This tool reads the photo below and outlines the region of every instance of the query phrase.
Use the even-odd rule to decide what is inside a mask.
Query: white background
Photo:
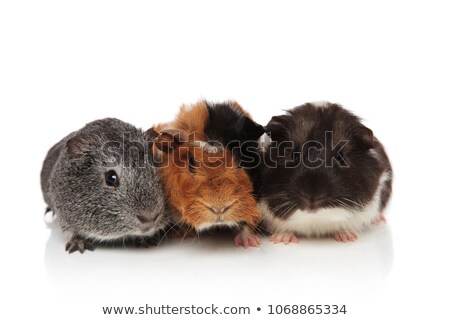
[[[310,317],[314,319],[448,319],[449,258],[448,239],[450,216],[448,201],[449,162],[448,127],[450,58],[449,41],[450,22],[445,1],[380,1],[364,4],[360,1],[199,1],[0,1],[0,25],[1,193],[3,217],[1,221],[1,318],[87,319],[116,318],[102,315],[101,306],[188,305],[251,306],[252,314],[241,319],[280,318],[267,315],[267,304],[347,304],[347,316]],[[117,117],[146,129],[156,123],[172,119],[181,103],[194,103],[199,97],[215,101],[235,99],[263,125],[283,110],[309,101],[328,100],[342,104],[364,118],[387,148],[395,169],[394,197],[387,214],[388,224],[362,236],[357,243],[342,244],[329,240],[303,240],[297,245],[273,245],[264,240],[261,248],[245,250],[233,247],[231,238],[204,237],[195,242],[174,242],[151,249],[100,248],[93,252],[69,255],[64,252],[65,239],[54,225],[46,225],[43,216],[44,205],[39,184],[40,167],[48,149],[61,138],[92,120],[108,116]],[[149,316],[116,316],[125,319],[153,318]],[[300,316],[280,317],[294,320]],[[161,319],[181,319],[167,316]]]

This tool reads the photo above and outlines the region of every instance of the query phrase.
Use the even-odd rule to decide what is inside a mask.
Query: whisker
[[[286,192],[278,192],[280,193],[273,194],[269,196],[264,196],[263,199],[266,200],[272,200],[276,199],[285,198],[290,195]]]
[[[281,215],[282,218],[285,218],[288,214],[292,212],[292,211],[297,205],[294,203],[291,205],[286,209],[284,211]]]
[[[165,232],[161,238],[159,240],[157,246],[157,248],[160,244],[169,233],[172,230],[176,227],[180,225],[182,223],[181,219],[180,221],[178,221],[174,224],[166,231]]]
[[[361,208],[365,207],[363,205],[352,200],[348,198],[343,198],[344,201],[347,201]]]

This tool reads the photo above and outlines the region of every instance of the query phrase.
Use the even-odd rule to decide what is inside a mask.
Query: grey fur
[[[139,241],[154,235],[168,224],[169,219],[165,211],[165,197],[152,158],[148,154],[149,142],[144,132],[131,125],[117,119],[109,118],[89,123],[81,129],[68,135],[49,150],[41,172],[41,183],[44,199],[49,207],[56,215],[59,226],[70,237],[65,250],[72,252],[77,250],[92,249],[92,242],[105,241],[138,237]],[[105,173],[113,169],[119,177],[119,183],[117,187],[107,185],[105,181]]]

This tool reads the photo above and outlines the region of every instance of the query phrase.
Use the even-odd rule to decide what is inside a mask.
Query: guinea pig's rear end
[[[165,197],[151,157],[148,153],[149,141],[144,132],[131,125],[117,119],[108,118],[89,123],[81,129],[69,135],[54,146],[48,153],[41,172],[41,185],[46,203],[56,216],[57,222],[68,238],[66,249],[69,253],[76,251],[92,250],[97,243],[128,239],[135,240],[138,245],[146,245],[151,238],[168,225],[169,219],[165,211]]]
[[[356,240],[359,234],[374,224],[384,221],[383,211],[389,201],[392,189],[392,168],[382,145],[373,135],[372,131],[363,125],[358,117],[338,105],[329,103],[314,104],[310,103],[290,110],[286,114],[273,117],[266,128],[272,139],[270,146],[265,150],[263,169],[263,191],[261,197],[260,206],[266,227],[272,234],[271,240],[276,243],[298,242],[298,236],[332,236],[338,241],[346,242]]]

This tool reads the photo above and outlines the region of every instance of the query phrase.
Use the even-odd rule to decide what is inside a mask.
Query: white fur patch
[[[314,102],[308,102],[312,105],[318,108],[325,108],[331,105],[330,104],[328,101],[316,101]]]
[[[292,232],[308,236],[319,236],[347,230],[354,233],[357,233],[370,225],[371,221],[380,214],[379,210],[381,193],[385,187],[386,182],[390,180],[391,176],[389,172],[384,172],[380,179],[378,188],[371,202],[360,210],[351,211],[344,208],[327,208],[321,209],[314,213],[310,213],[302,210],[297,210],[286,220],[278,218],[273,214],[268,206],[266,201],[262,200],[259,204],[259,208],[263,216],[264,223],[271,233]]]
[[[264,152],[270,145],[272,141],[272,140],[268,134],[266,133],[265,133],[259,138],[258,142],[258,146],[260,151]]]
[[[368,151],[370,156],[371,155],[374,158],[379,162],[382,162],[383,161],[382,156],[378,153],[376,149],[373,148]]]
[[[214,145],[208,142],[197,140],[191,144],[202,149],[209,154],[216,154],[220,152],[218,151],[223,151],[224,149],[222,146]]]
[[[225,226],[226,226],[231,228],[239,226],[237,222],[233,222],[229,221],[227,222],[216,222],[212,223],[208,222],[200,224],[196,229],[198,231],[203,231],[212,227]]]

